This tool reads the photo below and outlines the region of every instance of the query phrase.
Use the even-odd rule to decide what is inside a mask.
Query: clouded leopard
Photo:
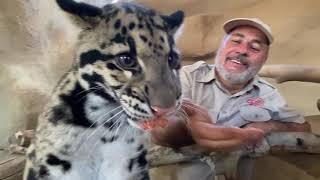
[[[177,108],[180,104],[181,90],[178,73],[180,66],[179,55],[175,45],[175,35],[182,23],[184,17],[183,12],[179,11],[167,16],[140,5],[131,3],[124,3],[108,4],[101,8],[81,2],[77,2],[70,0],[55,0],[59,6],[81,30],[79,34],[73,65],[57,85],[44,111],[39,117],[35,138],[27,153],[27,161],[24,176],[24,180],[149,180],[148,165],[146,158],[146,152],[147,135],[143,129],[145,124],[155,117],[163,115]]]

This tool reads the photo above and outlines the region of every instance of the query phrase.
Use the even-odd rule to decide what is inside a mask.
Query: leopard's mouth
[[[168,121],[166,117],[166,116],[159,117],[155,116],[143,116],[145,117],[140,116],[136,116],[131,112],[128,113],[128,110],[126,110],[127,115],[131,118],[128,119],[129,124],[134,127],[139,129],[146,130],[151,130],[155,128],[160,127],[164,128],[167,125]]]
[[[155,128],[159,127],[163,128],[167,126],[168,122],[168,119],[175,117],[176,113],[176,110],[180,108],[181,104],[181,100],[179,99],[177,102],[176,106],[173,108],[169,108],[169,110],[163,114],[157,115],[154,111],[154,109],[150,106],[149,106],[151,110],[153,113],[153,118],[150,118],[142,120],[139,121],[138,124],[139,127],[144,130],[151,130]]]
[[[129,118],[128,121],[130,125],[136,128],[144,130],[151,130],[158,127],[163,128],[168,125],[168,117],[175,114],[176,110],[180,107],[181,103],[181,99],[178,99],[175,106],[170,108],[158,108],[155,106],[151,106],[146,96],[143,96],[145,103],[141,103],[140,106],[136,106],[134,111],[131,107],[123,98],[120,98],[121,105],[122,105],[125,112]],[[125,96],[125,93],[121,95]],[[135,111],[137,110],[141,112],[139,112]]]
[[[168,121],[167,119],[163,118],[157,118],[155,119],[145,120],[138,123],[138,125],[141,129],[146,130],[151,130],[157,127],[161,127],[163,128],[167,125]]]
[[[128,120],[130,125],[131,124],[134,127],[144,130],[151,130],[157,127],[162,127],[162,128],[166,126],[168,121],[166,118],[156,117],[155,116],[151,117],[143,117],[145,118],[139,117],[135,117],[131,115],[128,115],[132,118]]]

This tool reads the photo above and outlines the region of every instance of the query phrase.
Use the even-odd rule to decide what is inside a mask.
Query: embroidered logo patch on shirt
[[[254,106],[259,106],[259,107],[264,105],[264,100],[263,99],[258,97],[259,98],[249,98],[247,101],[248,104]]]

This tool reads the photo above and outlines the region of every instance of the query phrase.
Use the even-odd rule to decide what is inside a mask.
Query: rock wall
[[[63,14],[58,10],[53,1],[29,0],[30,1],[14,0],[5,0],[0,2],[0,98],[0,116],[1,120],[0,137],[0,146],[6,143],[8,136],[17,130],[34,127],[38,113],[46,102],[52,88],[63,72],[67,70],[72,61],[72,57],[71,50],[76,31],[73,26],[69,25]]]

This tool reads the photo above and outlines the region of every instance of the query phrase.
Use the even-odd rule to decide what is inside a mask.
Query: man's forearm
[[[301,123],[286,122],[282,122],[271,120],[272,121],[262,122],[254,122],[247,125],[244,127],[252,127],[257,128],[262,130],[266,133],[273,132],[282,132],[286,131],[297,132],[310,132],[311,130],[310,124],[307,122],[300,124]]]
[[[300,124],[301,123],[285,122],[271,121],[266,123],[270,123],[272,126],[272,131],[286,131],[303,132],[310,132],[311,130],[310,124],[307,122]]]

